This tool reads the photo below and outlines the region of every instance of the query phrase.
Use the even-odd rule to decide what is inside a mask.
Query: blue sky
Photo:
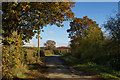
[[[102,27],[102,24],[107,20],[109,16],[114,16],[117,12],[118,14],[118,3],[116,2],[76,2],[75,5],[75,7],[71,8],[74,13],[75,13],[75,17],[82,18],[84,16],[89,16],[87,17],[97,22],[98,25],[99,23],[99,27]],[[57,48],[59,46],[68,46],[70,39],[68,38],[68,34],[66,30],[70,28],[69,23],[71,22],[69,21],[65,21],[64,23],[63,21],[64,27],[57,27],[56,25],[44,27],[44,32],[41,33],[42,40],[41,38],[40,43],[41,48],[43,46],[44,46],[43,44],[48,40],[54,40],[56,43]],[[26,46],[37,46],[37,40],[34,36],[32,40],[30,40],[30,43],[26,43],[25,47]]]

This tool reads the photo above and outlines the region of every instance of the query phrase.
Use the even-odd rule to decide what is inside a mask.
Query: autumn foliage
[[[71,49],[73,49],[73,51],[72,53],[74,53],[74,51],[77,51],[75,50],[74,49],[76,49],[81,46],[81,48],[84,48],[83,50],[84,51],[87,51],[85,50],[84,50],[86,46],[87,50],[88,48],[87,49],[88,46],[86,45],[91,45],[91,48],[94,42],[94,45],[98,43],[99,41],[103,39],[103,34],[101,30],[98,26],[95,21],[93,21],[86,16],[82,18],[76,18],[73,20],[74,21],[70,23],[70,29],[67,30],[67,31],[69,34],[69,38],[71,38],[71,45],[70,43]],[[82,51],[81,54],[84,54]]]
[[[23,43],[19,35],[17,35],[17,32],[13,32],[11,39],[10,37],[3,38],[3,41],[6,40],[5,42],[7,42],[5,43],[9,45],[3,45],[3,47],[2,54],[3,52],[2,57],[2,77],[5,78],[9,78],[7,79],[12,78],[17,75],[15,74],[11,71],[15,68],[16,68],[20,67],[21,63],[21,54],[22,50],[21,52],[21,47],[23,44]]]
[[[74,16],[74,14],[71,9],[71,7],[74,7],[75,2],[3,2],[2,5],[2,33],[3,41],[2,39],[3,47],[3,69],[2,74],[4,78],[12,78],[18,75],[13,75],[14,71],[12,71],[12,68],[19,67],[24,59],[25,58],[29,61],[32,54],[31,52],[27,52],[27,59],[25,55],[22,54],[26,52],[21,49],[21,48],[24,44],[24,42],[28,42],[36,33],[40,34],[42,30],[44,33],[43,27],[50,24],[51,25],[55,24],[56,25],[59,27],[63,27],[63,21],[72,20]],[[37,35],[37,38],[39,38],[41,37]],[[34,56],[34,59],[30,59],[33,60],[36,58]],[[13,33],[16,32],[15,34]]]
[[[56,44],[56,42],[52,40],[47,40],[45,44],[44,42],[44,47],[45,45],[47,49],[54,49]]]
[[[63,26],[63,21],[70,20],[72,20],[74,16],[74,14],[71,10],[71,7],[75,6],[74,5],[74,4],[72,1],[71,3],[67,2],[3,2],[2,5],[2,13],[3,11],[2,17],[3,15],[2,21],[3,27],[4,25],[3,29],[6,33],[4,34],[3,32],[4,37],[8,36],[13,32],[11,31],[18,30],[18,34],[23,35],[22,41],[23,40],[28,41],[30,41],[28,40],[33,38],[31,37],[35,35],[36,32],[37,34],[39,29],[39,34],[42,30],[44,25],[45,26],[49,24],[52,25],[54,24],[58,26],[58,27]]]
[[[106,30],[108,37],[104,36],[102,31],[100,27],[99,28],[97,23],[96,25],[96,22],[91,19],[90,19],[86,16],[82,18],[76,18],[71,22],[70,23],[70,29],[67,30],[68,34],[69,32],[69,38],[71,39],[70,43],[71,41],[70,47],[72,56],[76,57],[80,62],[77,63],[86,63],[90,62],[102,65],[105,65],[118,70],[120,68],[118,68],[120,60],[119,58],[120,54],[119,41],[120,41],[119,34],[120,36],[119,32],[120,28],[119,27],[119,16],[118,14],[115,18],[111,18],[103,25]]]

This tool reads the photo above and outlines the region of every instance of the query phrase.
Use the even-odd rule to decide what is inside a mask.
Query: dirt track
[[[47,76],[46,77],[53,80],[99,80],[94,78],[96,77],[93,75],[94,76],[87,74],[82,73],[84,72],[78,71],[77,71],[71,67],[66,65],[59,59],[59,55],[54,55],[56,56],[48,56],[46,61],[46,65],[48,68],[47,72],[48,72]]]

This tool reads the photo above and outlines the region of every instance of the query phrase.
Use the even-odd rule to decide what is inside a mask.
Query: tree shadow
[[[77,72],[74,70],[69,67],[71,66],[69,66],[64,62],[60,59],[59,60],[59,56],[47,56],[47,63],[46,61],[47,65],[46,65],[48,68],[48,72],[47,70],[48,74],[49,74],[53,76],[54,77],[63,77],[61,76],[67,77],[65,78],[51,78],[53,79],[49,78],[52,80],[104,80],[102,79],[97,77],[97,75],[95,78],[95,75],[85,73],[80,71],[81,72],[77,71]],[[80,78],[74,77],[74,74],[76,76],[80,76]],[[73,78],[67,78],[68,77],[72,76],[71,77]]]
[[[27,76],[25,77],[30,76],[33,78],[20,78],[16,77],[9,79],[6,78],[2,78],[2,80],[49,80],[51,79],[47,78],[40,73],[46,73],[47,67],[45,65],[41,65],[38,63],[35,63],[31,64],[26,64],[28,65],[28,69],[31,71],[27,73],[22,74],[25,75]],[[34,70],[37,72],[36,74],[34,71]],[[41,77],[41,75],[42,75],[42,76]]]
[[[28,64],[29,70],[36,70],[40,68],[44,68],[44,66],[42,66],[38,63],[34,63],[32,64]]]

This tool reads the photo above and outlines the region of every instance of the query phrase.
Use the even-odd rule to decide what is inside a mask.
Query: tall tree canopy
[[[92,55],[95,53],[96,55],[97,53],[95,52],[99,50],[97,49],[101,50],[99,48],[99,44],[101,44],[103,39],[104,39],[102,30],[100,30],[102,29],[98,27],[98,23],[97,25],[95,20],[94,22],[92,19],[90,19],[86,16],[82,18],[76,18],[71,22],[70,23],[70,29],[67,30],[67,31],[69,34],[69,38],[71,38],[71,43],[70,45],[72,53],[77,53],[77,57],[81,58],[79,57],[83,56],[90,57],[87,59],[93,59]]]
[[[70,22],[70,29],[67,30],[67,31],[69,34],[69,38],[71,38],[71,42],[75,44],[77,46],[75,46],[76,48],[79,44],[79,40],[80,40],[86,37],[87,39],[89,34],[90,36],[90,33],[94,31],[95,29],[98,30],[102,29],[98,27],[98,23],[97,25],[95,20],[94,22],[92,19],[90,19],[86,16],[82,18],[76,18],[72,21],[74,22]],[[101,30],[100,34],[101,32],[101,35],[103,35]],[[99,33],[95,34],[96,35]]]
[[[69,38],[73,39],[76,38],[77,38],[77,37],[81,39],[89,33],[87,32],[91,29],[94,29],[94,27],[101,29],[98,27],[98,23],[97,25],[95,20],[94,22],[92,19],[90,19],[86,16],[82,18],[76,18],[72,21],[74,22],[70,22],[70,29],[67,30],[67,31],[69,34]],[[78,37],[78,36],[79,36],[80,37]]]
[[[40,32],[43,28],[43,26],[46,26],[48,24],[52,25],[54,24],[58,26],[58,27],[63,26],[63,21],[70,20],[74,17],[74,13],[71,11],[71,7],[75,6],[74,5],[74,2],[3,2],[2,5],[2,14],[3,18],[2,16],[3,31],[3,35],[4,37],[9,36],[11,36],[11,33],[16,30],[18,31],[18,34],[22,34],[20,35],[24,37],[22,39],[26,41],[26,42],[33,37],[31,36],[34,36],[38,31],[36,30],[39,30],[39,34]]]

